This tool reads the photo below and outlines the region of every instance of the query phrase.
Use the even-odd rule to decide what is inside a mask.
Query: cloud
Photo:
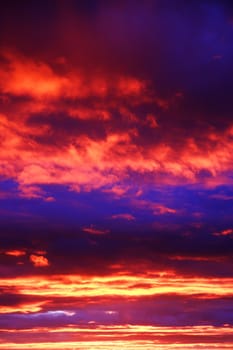
[[[152,211],[154,215],[174,214],[177,214],[178,212],[176,209],[170,208],[166,206],[163,204],[153,202],[149,200],[141,199],[133,199],[131,204],[137,208],[146,209]]]
[[[112,218],[115,219],[124,219],[128,221],[136,220],[135,219],[135,217],[131,214],[125,213],[121,213],[123,214],[118,214],[112,215]]]
[[[61,98],[75,98],[82,99],[90,97],[97,97],[101,99],[113,93],[117,99],[122,99],[122,97],[137,98],[144,98],[144,93],[147,90],[146,83],[136,78],[128,76],[116,76],[111,79],[108,76],[100,75],[90,77],[78,69],[62,75],[57,73],[53,69],[47,62],[37,61],[14,52],[1,52],[1,54],[4,64],[0,70],[0,75],[2,83],[0,86],[1,93],[16,96],[24,96],[33,98],[40,101],[44,98],[46,102]],[[107,114],[100,111],[96,114],[102,114],[103,119],[108,119]],[[85,114],[85,109],[80,111],[81,119]]]
[[[83,227],[82,230],[87,233],[94,235],[104,235],[110,232],[109,230],[105,229],[99,229],[95,228],[92,224],[90,227]]]
[[[114,72],[111,78],[106,72],[87,72],[78,67],[72,67],[60,71],[55,69],[54,63],[36,59],[19,53],[18,52],[2,52],[3,64],[0,70],[4,83],[0,88],[2,96],[6,96],[3,113],[0,118],[0,127],[3,135],[1,157],[1,174],[6,178],[18,181],[20,194],[26,198],[39,198],[44,199],[52,197],[43,192],[41,185],[56,184],[67,186],[77,191],[100,189],[114,193],[119,188],[123,196],[130,186],[125,184],[129,176],[139,179],[157,184],[177,185],[182,184],[200,184],[206,187],[216,187],[225,183],[231,183],[230,173],[232,169],[231,155],[233,146],[232,141],[232,125],[228,123],[227,128],[218,130],[209,124],[198,134],[193,126],[189,133],[179,116],[181,106],[180,95],[176,91],[162,105],[152,81],[146,80],[136,76]],[[176,133],[167,132],[173,127],[173,121],[168,119],[167,112],[163,110],[166,102],[168,113],[175,113]],[[182,101],[186,99],[186,95],[182,93]],[[174,107],[177,103],[178,110],[174,111]],[[93,121],[97,122],[93,128]]]
[[[177,212],[177,210],[171,208],[165,207],[167,206],[159,205],[160,204],[156,205],[156,203],[153,207],[154,210],[155,208],[154,212],[155,216],[157,214],[176,214]]]
[[[206,342],[212,347],[216,346],[225,349],[230,349],[232,343],[231,338],[231,327],[227,325],[221,327],[217,327],[206,325],[182,327],[164,327],[145,325],[133,325],[129,324],[121,325],[96,325],[94,321],[90,321],[91,327],[72,326],[68,329],[58,325],[52,329],[48,327],[38,327],[30,336],[30,343],[27,341],[29,330],[19,331],[16,343],[14,334],[12,331],[8,331],[4,337],[5,343],[9,349],[23,349],[26,343],[30,348],[39,349],[44,346],[48,349],[57,349],[58,345],[67,350],[83,347],[84,350],[94,346],[97,349],[101,348],[104,341],[104,346],[115,350],[120,349],[123,345],[125,349],[137,348],[141,350],[147,347],[156,346],[158,341],[160,350],[168,350],[171,342],[176,341],[175,350],[182,347],[191,348],[196,345],[198,340],[198,346],[205,346]],[[37,341],[46,332],[46,342]],[[221,339],[224,335],[226,341],[222,342]],[[78,335],[78,340],[74,338],[74,334]]]
[[[41,255],[39,255],[31,254],[30,256],[30,260],[36,268],[37,267],[45,267],[49,266],[49,262],[47,258]]]
[[[26,252],[23,250],[8,250],[10,251],[5,251],[5,255],[13,256],[16,257],[20,257],[26,255]]]
[[[224,230],[223,230],[219,232],[214,233],[214,235],[219,236],[231,236],[233,233],[233,229],[226,229]]]
[[[147,174],[149,179],[170,183],[181,183],[182,179],[187,183],[202,183],[208,186],[216,186],[229,180],[226,173],[231,169],[230,157],[232,145],[224,141],[215,149],[210,150],[208,156],[204,155],[194,142],[186,144],[186,150],[181,152],[179,163],[174,160],[172,147],[159,145],[144,150],[134,141],[135,137],[121,133],[108,134],[104,139],[96,141],[86,136],[81,136],[74,144],[70,144],[59,150],[51,146],[38,145],[35,143],[26,148],[27,139],[15,133],[9,136],[12,142],[2,149],[2,174],[8,177],[15,177],[19,183],[23,196],[41,197],[39,184],[58,184],[69,185],[74,189],[86,189],[103,188],[107,185],[111,185],[113,189],[122,187],[118,183],[127,177],[129,170],[138,174]],[[6,156],[10,158],[13,162],[5,162]],[[9,134],[8,128],[4,127],[4,131]],[[46,153],[48,152],[53,152],[53,157]]]

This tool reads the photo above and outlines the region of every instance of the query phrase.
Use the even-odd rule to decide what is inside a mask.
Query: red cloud
[[[90,234],[97,235],[103,235],[108,233],[111,231],[104,229],[106,230],[102,229],[98,229],[96,228],[91,225],[90,227],[86,227],[82,228],[83,231]]]
[[[155,205],[153,206],[154,210],[154,213],[157,214],[176,214],[177,212],[177,210],[167,207],[163,205],[161,205],[157,204],[159,205]]]
[[[231,235],[229,236],[233,235],[233,229],[225,229],[225,230],[215,233],[214,234],[214,235],[219,236],[227,236]]]

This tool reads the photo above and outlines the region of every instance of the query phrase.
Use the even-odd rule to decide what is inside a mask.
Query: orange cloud
[[[134,77],[122,76],[114,76],[110,79],[106,76],[100,74],[90,77],[79,70],[74,69],[62,75],[54,71],[50,64],[40,61],[36,61],[15,52],[1,52],[2,57],[7,61],[0,70],[0,89],[2,93],[20,96],[25,95],[30,96],[36,99],[54,99],[63,97],[74,98],[84,98],[92,96],[97,96],[100,98],[104,98],[113,92],[117,97],[122,96],[128,96],[137,97],[142,95],[146,89],[146,83]]]
[[[115,76],[111,78],[99,75],[88,76],[75,69],[62,74],[55,71],[48,63],[40,62],[12,53],[3,54],[6,61],[0,69],[0,93],[14,95],[28,95],[29,99],[16,106],[15,110],[9,107],[12,101],[10,95],[4,103],[5,112],[0,115],[1,148],[0,163],[0,172],[3,177],[13,179],[18,183],[20,195],[26,198],[39,198],[49,201],[54,199],[41,189],[42,184],[63,184],[75,191],[98,189],[120,196],[125,195],[132,185],[123,183],[133,173],[147,179],[153,184],[199,184],[210,187],[232,182],[227,173],[232,170],[233,143],[232,138],[232,125],[224,132],[216,132],[210,131],[205,140],[205,147],[199,145],[194,136],[182,139],[182,147],[177,148],[173,140],[154,142],[145,147],[141,135],[140,125],[146,125],[152,129],[159,129],[153,113],[148,113],[141,123],[135,110],[131,111],[135,105],[144,105],[147,94],[154,102],[156,93],[148,90],[147,83],[135,77]],[[64,115],[64,125],[68,117],[85,121],[98,120],[103,129],[100,137],[92,137],[87,128],[81,134],[69,136],[69,131],[62,130],[62,136],[56,134],[56,127],[53,123],[54,115],[61,111]],[[161,205],[153,208],[157,214],[174,213],[174,209]],[[130,122],[122,131],[121,124],[115,121],[115,111]],[[40,125],[30,123],[30,116],[40,112]],[[44,138],[58,138],[61,145],[57,146],[52,142],[37,141]],[[80,105],[84,98],[93,98],[88,106]],[[47,120],[43,114],[47,111]],[[63,101],[68,98],[69,103]]]
[[[5,120],[2,129],[5,140],[2,145],[1,158],[1,173],[6,176],[15,178],[18,182],[22,195],[29,198],[41,197],[45,196],[38,186],[42,184],[62,184],[69,185],[73,190],[101,188],[110,184],[108,191],[124,194],[125,190],[123,186],[116,184],[127,176],[129,170],[142,174],[146,174],[158,181],[166,181],[171,183],[184,181],[193,183],[202,181],[208,185],[217,185],[223,181],[227,181],[226,177],[221,178],[223,172],[231,168],[231,153],[233,149],[233,145],[227,143],[221,150],[211,150],[211,154],[207,156],[192,143],[177,160],[171,147],[159,145],[147,150],[132,142],[134,136],[124,133],[109,133],[105,139],[96,141],[87,136],[80,136],[75,143],[71,144],[62,149],[54,149],[50,146],[44,149],[32,142],[28,148],[28,140],[24,136],[24,131],[22,135]],[[212,176],[201,179],[196,177],[199,172],[206,169]],[[164,178],[161,174],[168,174]],[[224,147],[227,151],[224,156]]]
[[[5,254],[11,256],[20,257],[26,255],[26,252],[23,250],[8,250],[10,251],[5,251]]]
[[[48,259],[41,255],[39,255],[31,254],[30,256],[30,260],[36,268],[37,267],[45,267],[49,266],[49,264]]]

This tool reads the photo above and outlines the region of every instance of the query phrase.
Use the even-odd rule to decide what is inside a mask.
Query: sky
[[[233,349],[233,111],[232,102],[233,80],[233,7],[231,1],[219,0],[188,1],[180,0],[49,0],[2,0],[0,4],[0,349],[112,350]]]

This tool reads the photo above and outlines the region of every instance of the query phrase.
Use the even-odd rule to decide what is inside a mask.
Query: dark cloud
[[[23,314],[13,313],[0,318],[1,327],[4,327],[6,323],[9,324],[9,329],[31,329],[31,327],[64,327],[69,324],[86,325],[91,321],[95,321],[97,325],[121,325],[127,323],[134,325],[140,324],[145,325],[161,326],[165,327],[170,326],[187,326],[212,325],[219,327],[227,323],[233,325],[232,310],[232,299],[213,299],[207,300],[200,298],[171,295],[166,296],[152,297],[144,298],[140,297],[135,300],[116,299],[112,298],[105,300],[101,298],[94,300],[89,304],[84,300],[72,298],[69,306],[69,299],[54,299],[53,305],[47,303],[42,311],[37,313]],[[82,305],[85,301],[85,306]]]

